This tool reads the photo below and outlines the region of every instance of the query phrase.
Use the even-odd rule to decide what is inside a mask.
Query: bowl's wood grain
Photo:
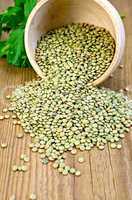
[[[119,64],[124,51],[125,39],[124,27],[119,15],[115,8],[106,0],[62,0],[41,0],[34,9],[29,17],[26,27],[25,34],[25,45],[27,54],[30,62],[37,74],[43,78],[43,74],[38,65],[35,61],[34,57],[35,49],[37,44],[37,40],[39,40],[41,35],[54,28],[62,26],[62,25],[74,22],[83,22],[103,27],[110,31],[114,38],[116,43],[116,49],[114,58],[109,68],[101,77],[94,81],[94,85],[100,84],[102,82],[112,73]]]

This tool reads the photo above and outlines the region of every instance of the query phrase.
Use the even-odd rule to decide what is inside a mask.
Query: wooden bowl
[[[37,45],[37,41],[39,40],[41,35],[52,29],[59,27],[65,24],[68,24],[74,22],[83,22],[96,25],[105,28],[110,31],[115,40],[116,44],[116,48],[114,57],[112,62],[109,67],[103,75],[92,83],[95,85],[99,84],[109,77],[120,63],[121,59],[123,55],[125,44],[125,35],[124,26],[119,14],[109,1],[105,0],[41,0],[35,7],[31,13],[29,17],[26,25],[25,34],[25,46],[27,55],[30,62],[32,66],[38,75],[43,78],[43,74],[39,66],[35,60],[35,49]]]

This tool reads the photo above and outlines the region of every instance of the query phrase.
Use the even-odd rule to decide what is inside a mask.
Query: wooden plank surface
[[[82,172],[82,176],[78,178],[71,176],[64,177],[53,170],[50,164],[46,167],[42,165],[37,154],[30,152],[28,145],[31,139],[26,135],[22,140],[16,138],[16,133],[22,131],[21,128],[15,128],[9,119],[3,122],[5,123],[0,122],[0,142],[8,142],[8,148],[4,149],[0,149],[0,200],[10,200],[10,198],[14,193],[16,196],[16,200],[28,200],[30,193],[34,192],[37,194],[38,200],[132,200],[132,135],[129,133],[123,142],[123,148],[120,150],[110,150],[108,146],[104,151],[99,151],[95,149],[88,153],[89,152],[84,153],[86,161],[85,164],[80,165],[75,162],[77,158],[70,158],[69,163],[74,166],[78,167]],[[128,95],[132,97],[132,0],[110,0],[118,9],[122,13],[126,15],[125,23],[127,40],[126,41],[126,49],[124,61],[124,69],[117,69],[114,75],[114,77],[105,82],[103,85],[114,90],[118,90],[127,86],[130,88]],[[17,85],[33,79],[36,75],[32,69],[21,69],[8,66],[5,60],[0,60],[0,110],[7,104],[7,100],[3,97],[7,94]],[[11,169],[12,165],[20,163],[20,153],[27,153],[30,157],[30,161],[28,165],[28,171],[25,173],[13,173]]]

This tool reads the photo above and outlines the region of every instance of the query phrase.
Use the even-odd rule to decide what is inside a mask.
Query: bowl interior
[[[26,28],[26,41],[25,39],[26,45],[26,49],[28,57],[33,67],[38,74],[42,77],[43,77],[43,75],[37,63],[35,62],[34,57],[35,49],[37,45],[37,41],[39,40],[41,35],[54,28],[56,28],[62,26],[62,25],[74,22],[83,22],[96,25],[101,27],[105,27],[106,29],[110,31],[116,42],[117,37],[115,27],[111,18],[109,14],[106,10],[106,8],[102,7],[99,3],[98,5],[99,0],[62,0],[49,0],[51,1],[46,0],[42,0],[35,8],[31,14],[28,20]]]

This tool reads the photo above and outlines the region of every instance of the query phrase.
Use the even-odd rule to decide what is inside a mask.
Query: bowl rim
[[[115,54],[113,59],[109,67],[104,73],[104,74],[99,77],[99,78],[92,82],[93,85],[98,85],[104,81],[115,71],[116,67],[120,64],[122,56],[123,56],[125,47],[125,30],[123,22],[116,8],[107,0],[94,0],[95,2],[105,10],[111,19],[113,26],[115,30],[116,41],[116,45]],[[30,26],[35,15],[44,4],[50,0],[42,0],[36,4],[29,16],[26,24],[25,31],[24,40],[26,52],[28,58],[33,68],[36,72],[41,78],[44,78],[43,72],[41,70],[39,66],[33,58],[31,52],[30,53],[29,42],[28,38],[29,34]]]

